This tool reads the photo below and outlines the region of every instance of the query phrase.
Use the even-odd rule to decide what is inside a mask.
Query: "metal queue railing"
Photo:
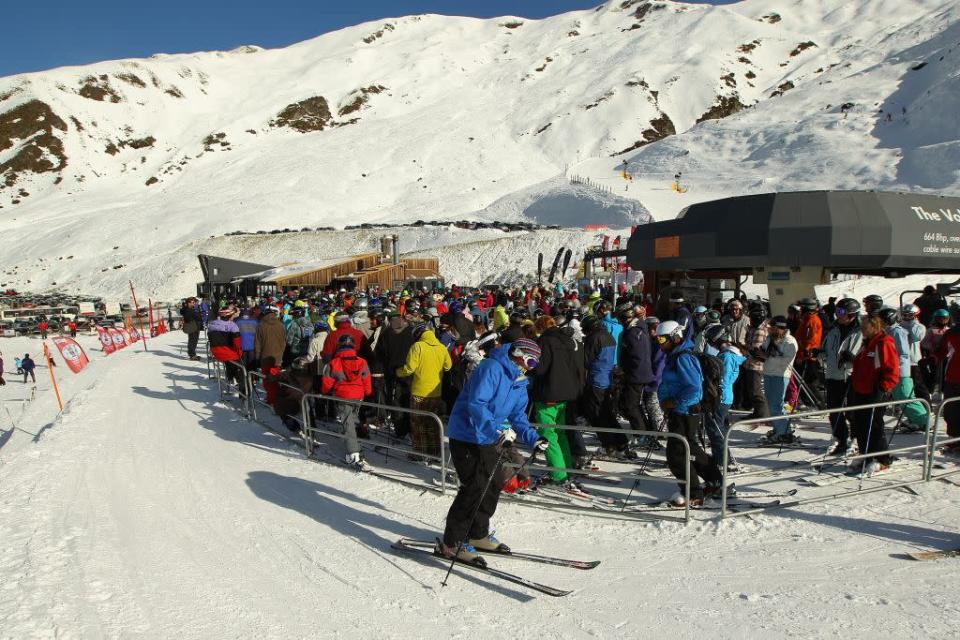
[[[937,409],[936,415],[929,439],[929,454],[926,471],[925,479],[928,481],[945,477],[960,472],[960,467],[935,475],[932,474],[938,447],[950,444],[960,443],[960,437],[948,437],[937,442],[937,426],[943,417],[945,405],[953,404],[960,401],[960,396],[953,396],[955,397],[946,398],[941,401]]]
[[[624,435],[628,437],[641,436],[650,436],[669,440],[674,439],[679,441],[684,451],[685,471],[683,482],[685,502],[685,506],[683,510],[683,523],[689,522],[690,516],[690,475],[691,459],[690,444],[684,436],[667,431],[642,431],[618,428],[596,428],[585,426],[538,424],[531,424],[535,429],[550,428],[561,431],[588,433],[604,433]],[[570,475],[602,477],[623,477],[632,479],[637,482],[641,480],[658,483],[678,484],[681,480],[671,477],[660,477],[645,475],[641,476],[634,471],[615,472],[611,471],[597,471],[585,469],[557,468],[544,464],[533,463],[527,467],[549,472],[564,472]],[[630,505],[625,505],[621,514],[649,518],[651,514],[641,511],[629,512]],[[522,466],[511,463],[506,463],[502,466],[509,468],[518,468]],[[558,504],[557,506],[566,507],[566,505]]]
[[[772,507],[731,512],[727,509],[728,486],[732,480],[769,474],[770,468],[730,474],[727,470],[730,456],[730,440],[734,431],[755,425],[770,423],[771,418],[748,419],[733,423],[724,436],[723,449],[723,480],[720,519],[753,514],[771,508],[782,508],[895,489],[960,473],[960,466],[934,476],[933,469],[938,447],[960,442],[960,436],[937,440],[937,428],[943,417],[945,405],[960,401],[960,396],[942,400],[935,413],[928,400],[916,398],[827,409],[812,410],[782,417],[791,420],[841,414],[867,410],[883,410],[891,406],[919,403],[925,407],[929,416],[922,444],[876,452],[868,452],[842,458],[846,461],[865,460],[887,455],[922,452],[923,458],[920,478],[839,492],[781,503]],[[445,494],[448,476],[447,444],[442,420],[434,413],[373,402],[346,400],[321,394],[304,393],[302,389],[277,381],[278,386],[287,388],[301,395],[299,419],[302,425],[304,442],[308,455],[312,455],[315,444],[313,434],[321,434],[341,438],[347,437],[342,431],[322,428],[315,425],[310,400],[352,404],[385,412],[398,412],[427,417],[437,422],[439,433],[440,456],[434,456],[418,452],[411,447],[387,443],[377,443],[379,448],[417,455],[440,464],[440,493]],[[260,423],[256,412],[256,406],[272,406],[258,396],[257,379],[262,389],[267,376],[257,371],[250,371],[240,362],[221,362],[208,357],[211,376],[217,380],[219,393],[242,388],[225,377],[225,366],[236,366],[242,372],[244,399],[241,403],[243,414]],[[690,445],[684,436],[666,431],[636,431],[628,429],[565,425],[534,425],[533,428],[552,428],[558,431],[574,431],[584,433],[608,433],[678,440],[683,448],[686,463],[683,483],[686,505],[682,516],[685,523],[690,521]],[[633,471],[622,472],[564,468],[534,463],[529,467],[546,472],[558,472],[587,477],[627,477],[636,480],[676,484],[681,481],[671,477],[639,476]],[[821,456],[805,462],[811,468],[832,461],[827,456]],[[580,507],[558,501],[555,506],[565,509],[593,511],[592,507]],[[522,466],[512,463],[503,463],[504,468],[518,468]],[[626,504],[622,515],[633,515]],[[782,468],[796,467],[796,461],[791,461]],[[636,511],[639,516],[650,517],[646,512]],[[519,500],[516,504],[527,504]]]
[[[218,392],[221,399],[224,395],[224,391],[229,392],[235,389],[241,394],[241,407],[242,413],[246,416],[250,416],[250,404],[251,386],[248,372],[245,366],[239,361],[225,361],[213,360],[212,365],[218,387]],[[240,370],[242,382],[242,386],[235,383],[227,373],[227,367],[235,367]]]
[[[422,458],[438,462],[440,466],[440,493],[445,495],[447,479],[447,467],[446,442],[444,424],[438,415],[431,412],[371,402],[354,400],[347,400],[326,395],[306,393],[301,399],[301,414],[303,422],[304,437],[307,449],[308,455],[312,455],[315,443],[313,437],[315,433],[327,435],[342,439],[346,438],[344,432],[321,428],[314,423],[309,400],[325,401],[396,412],[425,417],[436,422],[438,427],[440,456],[435,456],[419,452],[411,447],[387,443],[379,443],[375,446],[385,449],[416,455]]]
[[[926,481],[931,448],[931,426],[933,422],[929,417],[933,415],[931,405],[924,399],[911,398],[900,400],[802,412],[783,417],[782,419],[795,419],[844,413],[849,414],[864,410],[884,410],[888,407],[918,402],[924,405],[928,410],[928,421],[923,444],[875,452],[867,452],[844,458],[848,461],[865,460],[892,454],[922,451],[924,460],[921,477],[917,479],[898,483],[886,483],[881,486],[840,492],[825,496],[819,496],[786,502],[778,505],[774,508],[792,507],[805,504],[902,487]],[[733,474],[728,473],[727,468],[730,457],[730,439],[735,430],[739,430],[752,425],[766,424],[771,422],[771,418],[758,418],[733,422],[724,437],[723,448],[723,464],[721,471],[724,475],[722,490],[720,519],[757,513],[765,509],[740,510],[732,514],[727,510],[728,480],[768,474],[770,469],[756,470]],[[806,462],[811,467],[830,461],[826,456]],[[784,468],[795,466],[795,462],[789,462]]]

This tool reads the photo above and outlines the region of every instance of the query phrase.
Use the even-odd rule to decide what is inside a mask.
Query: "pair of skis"
[[[572,250],[561,247],[558,251],[552,265],[547,281],[551,284],[555,281],[558,269],[560,269],[561,259],[563,263],[560,277],[563,279],[568,268],[572,257]],[[542,253],[538,253],[538,270],[537,275],[538,283],[542,282],[543,261],[544,257]]]
[[[483,566],[459,560],[455,560],[455,565],[466,568],[554,597],[561,597],[569,594],[573,591],[559,589],[532,581],[517,575],[487,566]],[[596,568],[601,561],[587,561],[571,560],[535,554],[516,552],[503,553],[485,551],[487,555],[537,563],[583,570],[590,570]],[[450,561],[450,559],[438,554],[434,551],[437,545],[436,541],[421,540],[402,538],[391,545],[392,549],[406,553],[424,555],[444,561]]]

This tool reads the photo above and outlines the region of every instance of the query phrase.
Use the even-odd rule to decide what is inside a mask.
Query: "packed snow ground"
[[[395,555],[386,547],[398,536],[431,537],[440,530],[450,499],[305,459],[298,448],[221,404],[203,365],[182,358],[183,334],[172,333],[150,342],[150,353],[130,348],[108,357],[91,350],[92,366],[75,377],[60,366],[68,409],[54,420],[41,403],[53,402],[43,389],[19,422],[0,454],[0,637],[300,638],[361,637],[539,638],[639,637],[656,628],[661,637],[953,638],[960,612],[955,593],[957,560],[917,563],[892,557],[909,549],[959,547],[957,487],[940,482],[916,486],[919,496],[893,491],[718,523],[698,517],[690,524],[600,520],[501,503],[495,522],[498,536],[517,548],[603,562],[589,573],[509,561],[497,564],[538,581],[576,590],[564,599],[537,598],[502,583],[457,571],[448,587],[440,587],[442,564]],[[24,346],[0,339],[5,357]],[[17,381],[0,390],[10,395],[22,391]],[[36,351],[37,340],[19,339]]]

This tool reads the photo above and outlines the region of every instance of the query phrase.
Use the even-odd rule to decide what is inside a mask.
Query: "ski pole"
[[[500,451],[497,459],[488,479],[485,487],[479,498],[474,510],[468,527],[467,536],[474,523],[482,503],[491,486],[502,461],[504,453],[506,447],[502,447]],[[441,585],[446,586],[450,575],[464,544],[464,540],[460,540],[447,572]]]

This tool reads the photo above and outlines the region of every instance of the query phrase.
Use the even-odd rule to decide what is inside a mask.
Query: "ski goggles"
[[[838,318],[845,317],[847,314],[846,310],[842,308],[837,308],[835,311],[835,317]]]

